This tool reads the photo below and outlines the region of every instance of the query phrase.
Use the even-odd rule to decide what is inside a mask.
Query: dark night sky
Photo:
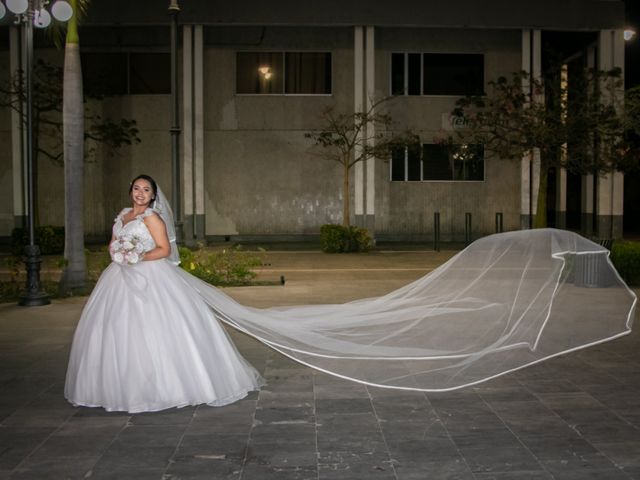
[[[636,85],[640,85],[640,0],[625,0],[625,6],[627,23],[628,27],[635,29],[637,33],[634,38],[626,43],[625,50],[625,79],[626,89]]]

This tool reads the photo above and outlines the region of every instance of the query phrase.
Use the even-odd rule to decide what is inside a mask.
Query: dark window
[[[418,53],[408,53],[408,95],[420,95],[421,89],[421,55]]]
[[[391,78],[393,95],[420,95],[421,89],[421,54],[417,53],[393,53],[392,56]]]
[[[392,53],[391,62],[391,95],[482,95],[484,90],[484,55],[478,54]]]
[[[290,94],[331,94],[331,57],[330,53],[320,53],[296,52],[296,53],[285,53],[285,93]]]
[[[423,149],[423,180],[430,180],[459,181],[480,181],[484,180],[484,150],[482,145],[459,145],[452,149],[447,148],[446,146],[435,144],[424,144]]]
[[[484,56],[479,54],[436,54],[424,53],[423,58],[423,94],[428,95],[482,95],[484,88]]]
[[[407,180],[410,181],[421,181],[421,170],[420,153],[419,148],[407,148],[406,150],[408,171]]]
[[[81,60],[83,76],[83,88],[85,93],[89,96],[114,95],[124,95],[128,93],[127,54],[123,52],[117,53],[95,52],[88,52],[81,55]]]
[[[424,180],[452,180],[453,178],[449,155],[447,148],[436,144],[425,144],[423,147],[423,162]]]
[[[405,91],[404,78],[405,80],[405,54],[401,53],[393,53],[391,59],[391,91],[392,95],[404,95]]]
[[[171,80],[170,76],[171,68],[171,58],[169,53],[130,53],[129,58],[129,93],[134,94],[171,94]]]
[[[331,54],[326,52],[238,52],[236,64],[236,92],[242,94],[331,94]]]
[[[391,166],[391,181],[421,181],[421,172],[420,149],[408,148],[400,147],[402,148],[397,148],[392,151]]]
[[[406,181],[405,166],[405,148],[397,148],[392,151],[391,168],[391,181]]]
[[[82,54],[83,86],[85,93],[90,96],[140,94],[169,94],[171,90],[171,80],[170,53],[101,52],[87,52]]]

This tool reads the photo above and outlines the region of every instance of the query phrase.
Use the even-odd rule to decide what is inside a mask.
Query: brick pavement
[[[200,406],[146,414],[108,413],[101,409],[75,408],[64,400],[62,392],[70,341],[85,298],[71,298],[45,307],[27,308],[0,304],[0,479],[235,479],[239,480],[338,479],[471,479],[475,480],[504,479],[640,479],[640,338],[637,332],[614,341],[554,359],[474,387],[448,393],[436,394],[379,389],[344,381],[301,366],[240,333],[230,332],[241,353],[263,373],[269,385],[234,404],[219,408]],[[385,293],[423,275],[450,257],[454,252],[377,252],[366,255],[330,256],[312,252],[270,252],[260,278],[268,281],[285,274],[286,286],[227,288],[227,292],[241,302],[254,306],[345,301]]]

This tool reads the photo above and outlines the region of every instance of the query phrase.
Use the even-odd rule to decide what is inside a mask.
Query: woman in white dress
[[[237,401],[265,383],[258,372],[240,355],[222,327],[194,288],[186,284],[179,270],[169,259],[177,260],[175,237],[171,241],[167,232],[173,229],[164,218],[171,218],[166,200],[151,177],[140,174],[130,185],[131,208],[125,208],[115,219],[110,247],[114,261],[102,274],[83,311],[73,340],[65,387],[65,397],[75,405],[104,408],[109,411],[143,412],[200,404],[219,406]]]

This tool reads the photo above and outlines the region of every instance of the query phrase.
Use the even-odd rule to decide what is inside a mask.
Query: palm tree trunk
[[[65,54],[63,88],[63,125],[64,155],[65,211],[65,254],[66,265],[64,269],[59,288],[61,293],[67,294],[74,291],[81,291],[86,287],[86,262],[84,249],[83,206],[84,118],[82,76],[77,25],[77,1],[72,0],[71,4],[74,10],[74,14],[68,25],[65,49]]]

